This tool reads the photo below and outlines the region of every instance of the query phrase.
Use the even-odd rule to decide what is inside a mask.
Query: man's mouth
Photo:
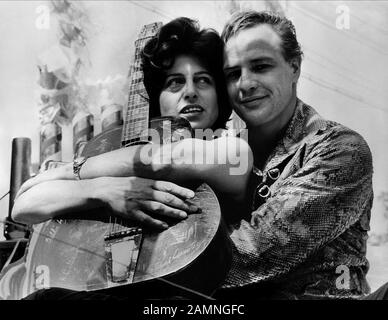
[[[240,104],[248,104],[258,102],[262,100],[267,97],[267,95],[263,95],[261,96],[253,96],[248,98],[242,99],[240,100]]]
[[[203,112],[205,110],[199,105],[187,105],[180,110],[180,114],[194,114]]]

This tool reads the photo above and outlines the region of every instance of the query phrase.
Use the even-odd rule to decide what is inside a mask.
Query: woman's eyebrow
[[[182,74],[180,73],[170,73],[172,74],[167,74],[166,78],[167,76],[167,78],[171,77],[182,76]]]
[[[200,75],[204,75],[211,76],[211,74],[209,72],[205,71],[201,71],[197,72],[193,75],[197,76]]]

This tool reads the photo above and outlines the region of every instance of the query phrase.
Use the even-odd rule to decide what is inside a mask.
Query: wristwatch
[[[81,168],[84,163],[86,162],[87,158],[82,156],[81,157],[75,158],[73,161],[73,173],[76,179],[77,180],[81,180],[80,173]]]

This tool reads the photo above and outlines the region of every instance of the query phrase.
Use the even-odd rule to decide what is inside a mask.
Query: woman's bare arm
[[[82,179],[89,179],[106,176],[119,177],[137,176],[151,179],[166,180],[181,183],[192,180],[200,180],[206,182],[218,192],[234,194],[244,189],[247,181],[247,177],[252,167],[253,157],[249,145],[243,139],[232,137],[222,137],[214,140],[208,141],[196,139],[186,139],[170,145],[140,145],[116,150],[89,158],[81,168],[80,175]],[[33,186],[47,180],[74,180],[72,164],[70,163],[64,166],[47,171],[27,181],[21,188],[20,194]]]
[[[221,196],[237,203],[244,200],[249,174],[251,170],[253,160],[252,153],[247,143],[241,139],[230,137],[223,137],[215,140],[207,141],[196,139],[188,139],[169,145],[144,145],[125,148],[89,158],[83,166],[80,173],[82,181],[75,181],[71,164],[47,171],[29,180],[23,185],[16,199],[13,215],[14,219],[23,222],[31,222],[36,223],[50,218],[54,215],[69,212],[77,208],[92,208],[98,205],[112,203],[113,199],[118,199],[109,191],[118,182],[113,179],[105,179],[105,184],[103,189],[97,178],[106,177],[132,177],[137,176],[150,179],[153,183],[157,180],[171,181],[179,185],[185,185],[191,181],[202,181],[207,183]],[[176,206],[167,206],[170,204],[157,199],[151,199],[169,207],[157,210],[179,218],[179,213],[174,209],[187,210],[181,203],[176,207],[177,199],[172,198]],[[90,192],[97,187],[106,191],[90,196]],[[128,210],[124,210],[125,205],[115,213],[128,214]],[[151,211],[157,207],[154,203]],[[136,189],[136,184],[131,186]],[[134,215],[135,219],[140,215]]]

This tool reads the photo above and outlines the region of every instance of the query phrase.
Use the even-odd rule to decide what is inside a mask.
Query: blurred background
[[[107,112],[114,115],[126,105],[128,83],[127,76],[134,53],[134,42],[142,26],[155,21],[167,22],[176,17],[185,16],[197,19],[203,27],[211,27],[221,32],[224,23],[234,11],[248,9],[280,11],[294,22],[304,54],[298,92],[300,98],[317,109],[320,114],[329,119],[337,121],[359,132],[367,141],[372,151],[374,163],[374,191],[375,195],[367,256],[371,264],[368,278],[372,291],[388,280],[388,130],[386,125],[388,118],[388,72],[388,1],[230,1],[15,1],[0,1],[0,31],[1,39],[0,64],[0,185],[0,219],[4,220],[8,216],[12,141],[16,137],[28,137],[31,141],[31,173],[36,173],[42,160],[42,139],[50,135],[57,137],[55,148],[45,155],[57,160],[72,161],[74,150],[73,138],[77,121],[87,126],[95,135],[101,131]],[[3,224],[0,224],[0,241],[3,237]]]

